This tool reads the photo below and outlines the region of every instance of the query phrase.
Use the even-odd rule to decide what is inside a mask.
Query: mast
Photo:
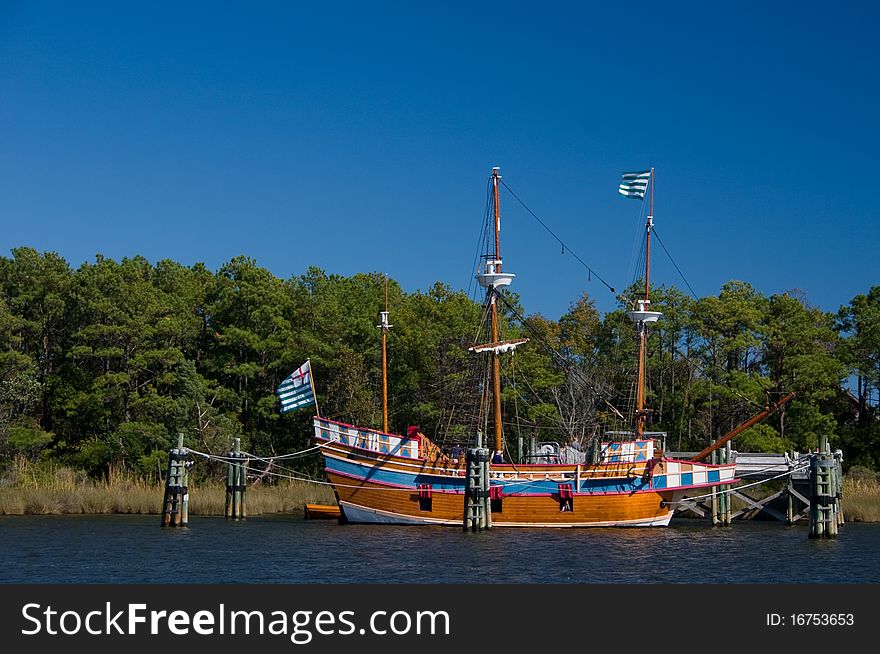
[[[500,207],[499,196],[501,175],[499,167],[493,167],[492,174],[494,209],[494,228],[495,242],[494,253],[486,255],[485,268],[476,277],[480,285],[487,290],[487,299],[489,303],[491,326],[491,343],[497,345],[499,341],[499,334],[497,308],[498,289],[509,285],[515,275],[511,273],[502,273],[502,261],[500,253]],[[494,431],[494,451],[503,452],[503,436],[501,410],[500,355],[505,346],[490,347],[492,360],[491,364],[493,397]]]
[[[389,311],[388,310],[388,279],[386,274],[385,283],[385,310],[380,312],[380,324],[376,326],[380,329],[381,335],[381,355],[382,377],[382,431],[388,434],[388,403],[387,370],[387,359],[386,340],[387,334],[392,326],[388,322]]]
[[[649,294],[650,286],[650,243],[651,229],[653,225],[654,168],[651,168],[650,182],[651,188],[648,214],[645,227],[646,234],[645,283],[643,299],[637,300],[638,309],[627,313],[628,317],[637,325],[639,339],[638,370],[636,401],[636,423],[635,428],[636,438],[641,438],[644,432],[647,415],[645,406],[647,325],[657,321],[662,314],[649,310],[650,300]]]
[[[501,405],[500,366],[499,353],[495,350],[492,355],[493,408],[494,412],[494,452],[503,452],[503,443]],[[494,208],[495,246],[494,258],[497,264],[496,272],[501,272],[502,262],[500,252],[500,212],[499,193],[500,167],[495,167],[492,174],[493,178]],[[496,299],[498,294],[493,287],[491,294],[491,339],[493,343],[499,340]]]

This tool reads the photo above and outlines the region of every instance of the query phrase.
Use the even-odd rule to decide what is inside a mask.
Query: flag
[[[645,194],[648,182],[651,176],[651,170],[631,173],[624,173],[619,188],[619,193],[625,197],[632,198],[643,199]]]
[[[309,360],[283,380],[276,390],[281,403],[281,413],[311,405],[316,403],[311,377],[310,361]]]

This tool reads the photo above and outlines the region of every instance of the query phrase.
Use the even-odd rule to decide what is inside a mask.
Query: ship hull
[[[502,511],[492,512],[492,527],[519,527],[524,528],[565,527],[668,526],[673,510],[665,503],[672,493],[643,492],[632,495],[610,495],[606,496],[574,495],[572,511],[560,512],[559,503],[553,496],[512,496],[502,499]],[[352,479],[327,473],[338,494],[340,507],[347,522],[407,525],[452,525],[461,527],[463,523],[464,505],[463,493],[432,493],[431,510],[420,510],[418,491],[397,493],[389,491],[389,487],[364,481],[359,484],[352,484]]]
[[[591,464],[493,464],[490,469],[490,486],[493,491],[491,522],[493,527],[543,528],[667,526],[673,516],[675,503],[686,495],[699,495],[718,485],[734,483],[734,466],[709,464],[654,458],[649,460]],[[378,437],[401,438],[321,419],[316,424],[316,440],[324,457],[326,474],[335,491],[344,521],[355,523],[414,525],[463,525],[465,502],[465,463],[440,455],[433,444],[422,442],[410,448],[389,444]]]

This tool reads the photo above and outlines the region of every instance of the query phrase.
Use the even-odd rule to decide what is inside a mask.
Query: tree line
[[[116,261],[101,256],[74,269],[59,254],[21,247],[0,259],[0,455],[6,463],[16,456],[68,465],[98,477],[115,465],[149,476],[159,470],[179,432],[191,447],[214,453],[227,451],[233,437],[240,437],[249,451],[265,455],[306,449],[311,437],[309,410],[280,414],[275,389],[290,372],[310,358],[322,415],[365,426],[381,426],[378,312],[385,307],[386,285],[393,326],[389,339],[389,402],[391,431],[404,432],[408,424],[420,424],[426,433],[466,440],[469,427],[463,411],[479,393],[472,380],[474,355],[467,350],[483,314],[482,304],[438,281],[428,290],[409,293],[380,273],[334,276],[314,267],[291,279],[279,279],[248,257],[235,257],[216,271],[166,260],[153,264],[141,256]],[[835,313],[822,312],[795,292],[765,296],[744,281],[730,281],[714,296],[693,299],[674,287],[654,287],[652,308],[665,313],[649,335],[647,377],[650,429],[668,432],[668,449],[699,450],[774,399],[795,391],[795,400],[735,441],[738,451],[807,451],[825,434],[844,452],[845,463],[880,468],[880,435],[877,394],[880,383],[880,285],[854,298]],[[515,294],[505,293],[499,306],[502,338],[529,337],[532,341],[504,360],[504,430],[510,444],[519,438],[588,444],[608,429],[624,427],[632,402],[637,344],[622,296],[619,308],[602,316],[587,294],[575,300],[558,320],[527,312]]]

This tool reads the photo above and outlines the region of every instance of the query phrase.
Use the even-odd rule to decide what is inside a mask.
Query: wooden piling
[[[186,469],[187,457],[183,444],[183,434],[179,434],[177,446],[169,452],[169,461],[166,476],[162,511],[161,526],[186,526],[188,522],[188,501],[187,474]]]
[[[838,521],[838,526],[843,525],[845,521],[841,503],[843,481],[842,462],[842,452],[838,451],[834,453],[835,469],[836,491],[835,495]]]
[[[241,516],[241,489],[240,485],[241,473],[240,465],[238,460],[240,457],[240,438],[235,438],[234,455],[235,460],[233,464],[234,468],[233,504],[233,520],[239,520]]]
[[[180,481],[180,519],[177,525],[185,527],[188,525],[188,505],[189,499],[188,470],[191,464],[190,457],[183,444],[184,436],[181,432],[178,436],[178,445],[179,457],[178,461]]]
[[[837,480],[835,480],[838,464],[835,457],[831,452],[826,438],[822,436],[818,451],[812,455],[810,462],[810,528],[809,537],[814,538],[835,538],[838,534],[838,513],[839,509]]]
[[[731,484],[721,486],[723,503],[722,516],[722,525],[727,526],[731,526],[732,518]],[[723,455],[723,463],[728,464],[732,462],[732,445],[729,440],[722,451]]]
[[[240,502],[239,507],[239,519],[246,519],[247,515],[246,490],[247,492],[247,473],[249,460],[243,452],[239,452],[239,471],[239,491],[240,493],[239,498]]]
[[[710,504],[711,508],[709,518],[713,527],[719,525],[719,495],[715,486],[711,486]],[[713,450],[710,455],[710,462],[713,464],[719,464],[719,454],[717,450]]]
[[[176,458],[178,449],[174,448],[169,453],[169,459],[165,477],[165,483],[162,510],[161,527],[173,526],[173,522],[176,511],[176,493],[177,489],[176,480],[177,465]]]
[[[709,492],[709,499],[710,509],[708,513],[710,521],[713,526],[730,526],[732,521],[731,485],[726,484],[719,486],[713,486]],[[725,464],[730,462],[732,458],[732,449],[729,441],[725,446],[712,451],[709,455],[709,461],[713,464]]]
[[[465,453],[466,463],[463,514],[463,531],[468,532],[472,525],[472,490],[473,486],[472,473],[472,464],[473,456],[472,448],[468,448]]]
[[[489,462],[491,457],[490,450],[482,447],[482,433],[478,431],[476,441],[478,447],[468,448],[466,455],[466,471],[463,518],[463,530],[477,532],[491,527],[491,507],[489,485]]]
[[[490,477],[490,465],[491,455],[490,450],[486,449],[482,458],[481,494],[483,519],[483,525],[484,529],[488,529],[492,527],[491,508]]]
[[[786,522],[789,526],[793,525],[795,521],[795,514],[794,501],[795,497],[794,490],[794,481],[792,471],[798,459],[797,454],[793,451],[788,453],[789,469],[789,474],[786,480],[786,497],[787,501]]]
[[[228,458],[227,463],[226,490],[225,513],[225,518],[228,520],[233,518],[233,499],[235,483],[235,468],[233,458],[234,453],[231,450],[227,455]]]
[[[233,448],[228,454],[225,515],[227,519],[240,520],[246,518],[245,501],[247,474],[247,460],[240,448],[240,438],[233,438]]]

